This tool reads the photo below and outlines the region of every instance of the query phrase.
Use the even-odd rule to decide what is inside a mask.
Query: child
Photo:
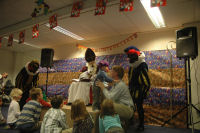
[[[7,120],[7,124],[11,127],[9,128],[14,129],[16,126],[16,122],[20,114],[20,107],[18,103],[18,101],[20,101],[22,95],[22,91],[20,89],[16,88],[15,88],[11,91],[10,95],[12,99],[12,100],[9,106]]]
[[[91,133],[93,126],[94,128],[94,123],[89,113],[87,112],[85,104],[83,101],[78,99],[79,100],[76,100],[72,103],[71,108],[71,119],[72,119],[74,123],[73,124],[73,132],[71,133]]]
[[[5,126],[6,125],[6,121],[3,116],[1,111],[2,101],[2,95],[0,95],[0,127]]]
[[[40,104],[44,107],[46,107],[50,108],[52,106],[47,102],[47,98],[46,95],[43,90],[42,87],[41,89],[43,96],[40,100],[40,102],[39,100]],[[31,100],[31,97],[29,97],[26,101],[26,103]]]
[[[58,133],[71,132],[69,131],[73,129],[68,129],[68,127],[66,123],[66,117],[65,113],[60,109],[63,107],[63,98],[60,96],[55,96],[51,101],[52,108],[49,109],[46,113],[43,120],[41,128],[40,133]]]
[[[30,91],[30,96],[32,100],[31,100],[27,103],[25,105],[23,108],[23,109],[17,121],[16,125],[18,129],[23,130],[27,132],[36,130],[40,128],[39,119],[41,111],[42,106],[41,105],[39,102],[42,97],[42,92],[40,88],[32,88]]]
[[[98,67],[96,79],[95,79],[93,87],[93,102],[92,109],[94,110],[98,110],[100,109],[100,105],[102,97],[100,97],[101,91],[101,89],[97,86],[96,85],[96,81],[100,81],[105,83],[106,82],[110,83],[114,81],[109,77],[107,76],[106,72],[108,71],[108,67],[109,65],[107,61],[102,60],[102,61],[99,62]]]
[[[121,125],[119,115],[115,113],[113,102],[113,101],[109,99],[105,99],[102,104],[101,107],[100,115],[99,120],[99,132],[102,133],[124,133],[124,132]]]

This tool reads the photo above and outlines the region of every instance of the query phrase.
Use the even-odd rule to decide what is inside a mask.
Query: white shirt
[[[7,121],[8,124],[11,124],[16,122],[18,117],[19,116],[21,112],[20,111],[20,107],[17,101],[13,100],[12,101],[10,104],[8,112]]]

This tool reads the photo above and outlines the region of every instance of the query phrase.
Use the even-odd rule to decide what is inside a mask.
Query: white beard
[[[97,66],[95,61],[94,63],[90,64],[92,63],[86,63],[86,65],[88,68],[88,70],[87,70],[89,74],[93,76],[94,75],[96,74]]]

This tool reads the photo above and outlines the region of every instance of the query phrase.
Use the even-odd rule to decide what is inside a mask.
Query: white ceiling
[[[77,18],[65,18],[61,20],[58,20],[58,25],[86,39],[80,42],[58,32],[51,30],[50,32],[49,28],[44,25],[40,26],[39,29],[40,30],[39,37],[35,39],[32,39],[32,28],[26,29],[26,35],[25,42],[34,45],[38,47],[53,47],[57,45],[69,44],[78,42],[85,43],[99,41],[108,38],[112,36],[117,36],[137,32],[143,32],[155,30],[160,30],[155,28],[149,19],[139,0],[134,0],[134,10],[131,12],[119,12],[119,5],[114,5],[106,9],[106,14],[102,16],[94,16],[94,11],[89,12],[82,14]],[[200,21],[200,0],[167,0],[167,6],[160,8],[167,26],[165,29],[179,27],[184,24],[194,22]],[[2,28],[30,18],[30,15],[34,8],[34,1],[22,0],[0,0],[0,12],[1,14],[0,29]],[[72,4],[73,0],[60,0],[55,2],[55,0],[45,0],[50,6],[52,10],[59,8],[65,5]],[[6,39],[3,40],[3,49],[9,49],[15,51],[19,51],[32,50],[32,48],[28,46],[24,45],[20,45],[20,47],[17,45],[12,48],[6,48]],[[13,38],[18,39],[18,34],[15,34]]]

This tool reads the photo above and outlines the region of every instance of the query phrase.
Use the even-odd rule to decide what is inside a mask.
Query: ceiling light
[[[73,38],[77,40],[83,40],[85,39],[81,37],[63,28],[59,26],[57,26],[53,28],[55,30],[64,34]],[[46,26],[49,27],[51,26],[47,23]]]
[[[145,9],[149,17],[156,28],[159,28],[166,27],[164,20],[159,8],[157,7],[151,7],[151,0],[140,0],[140,1]]]

